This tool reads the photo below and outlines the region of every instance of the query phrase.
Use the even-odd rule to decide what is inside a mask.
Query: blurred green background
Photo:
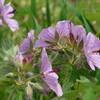
[[[0,31],[4,31],[2,32],[0,32],[0,40],[5,39],[10,39],[14,41],[14,43],[17,43],[25,37],[27,33],[30,29],[34,29],[36,31],[35,34],[35,35],[39,34],[40,30],[43,28],[45,28],[51,25],[54,26],[55,26],[56,23],[61,20],[69,20],[73,22],[75,24],[80,25],[80,24],[84,26],[86,28],[87,32],[91,32],[90,31],[99,36],[100,30],[99,25],[100,27],[100,0],[4,0],[7,2],[5,3],[11,2],[11,4],[17,11],[14,18],[18,21],[20,26],[20,30],[19,30],[15,32],[14,33],[10,31],[8,27],[4,26],[0,29]]]

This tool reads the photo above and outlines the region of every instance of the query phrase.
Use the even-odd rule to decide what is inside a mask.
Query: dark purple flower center
[[[16,13],[16,9],[12,9],[14,10],[8,13],[9,14],[15,14]]]
[[[92,53],[96,53],[100,54],[100,50],[95,50],[97,51],[92,51]]]
[[[45,75],[47,75],[51,73],[60,72],[60,69],[59,68],[57,69],[46,72],[40,74],[44,77],[42,78],[45,78]]]
[[[28,55],[24,56],[23,63],[26,64],[33,64],[34,56],[30,54],[31,55]]]
[[[48,72],[48,74],[56,72],[60,72],[60,69],[59,68]]]

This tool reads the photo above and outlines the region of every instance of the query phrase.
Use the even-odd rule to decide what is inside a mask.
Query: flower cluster
[[[58,75],[54,72],[59,72],[59,69],[55,69],[55,70],[52,69],[52,65],[50,61],[49,60],[48,56],[46,52],[46,49],[50,50],[54,48],[62,50],[62,51],[66,49],[65,48],[71,51],[72,52],[79,53],[77,54],[82,54],[83,57],[84,55],[88,63],[92,70],[95,70],[95,66],[99,68],[100,68],[100,64],[99,63],[100,57],[99,53],[100,49],[100,40],[93,35],[92,33],[88,33],[86,37],[86,32],[82,25],[74,25],[72,22],[68,21],[61,21],[57,23],[56,28],[50,27],[46,29],[43,29],[40,33],[38,37],[38,41],[37,39],[35,43],[33,43],[34,39],[34,31],[32,30],[28,33],[28,37],[24,39],[20,46],[19,53],[16,58],[19,62],[20,60],[19,64],[23,64],[26,60],[28,65],[29,64],[32,63],[33,65],[35,56],[34,58],[35,52],[33,51],[38,47],[43,47],[42,53],[40,61],[40,75],[44,81],[50,88],[52,90],[58,95],[56,96],[62,96],[63,93],[60,85],[58,82]],[[28,56],[31,56],[29,60],[28,57]],[[24,67],[25,69],[25,64]],[[34,54],[32,54],[33,52]],[[73,50],[75,51],[72,51]]]
[[[22,77],[19,75],[17,80],[13,80],[19,85],[27,85],[28,83],[28,87],[31,88],[30,85],[34,85],[34,86],[42,89],[42,91],[44,91],[43,86],[38,84],[38,85],[31,80],[37,77],[43,80],[44,83],[47,84],[48,87],[55,92],[58,97],[59,97],[63,95],[63,92],[61,86],[58,82],[59,76],[55,73],[61,71],[60,69],[53,69],[52,63],[51,63],[47,52],[45,52],[51,50],[49,51],[55,50],[56,52],[61,51],[66,55],[66,58],[68,58],[69,63],[74,65],[75,63],[77,66],[77,61],[79,61],[79,59],[83,59],[89,65],[92,70],[95,70],[95,66],[96,67],[100,69],[100,62],[99,64],[100,58],[100,40],[91,33],[88,33],[86,36],[86,31],[83,26],[79,25],[74,25],[72,22],[68,21],[64,20],[66,21],[60,21],[57,23],[55,29],[54,27],[50,27],[41,31],[38,37],[38,40],[34,41],[35,36],[34,35],[34,30],[31,30],[28,34],[27,38],[24,39],[21,44],[19,48],[19,52],[16,56],[14,60],[14,64],[17,66],[19,74],[21,73]],[[2,26],[2,22],[4,21],[10,28],[13,32],[14,31],[19,28],[17,20],[11,19],[14,15],[15,11],[10,5],[10,3],[6,5],[4,5],[4,0],[0,0],[0,26]],[[28,72],[30,73],[33,71],[31,70],[37,67],[38,66],[40,70],[39,71],[38,75],[35,75],[34,71],[30,76],[27,76]],[[74,54],[74,59],[71,59],[70,61],[70,52],[73,56]],[[36,59],[38,58],[38,62]],[[38,57],[36,56],[39,56],[39,59]],[[42,52],[41,50],[42,47]],[[83,62],[78,62],[81,63]],[[41,58],[40,56],[41,54]]]
[[[100,69],[100,62],[99,64],[100,57],[99,53],[100,49],[100,40],[91,33],[88,33],[86,37],[86,32],[84,28],[82,27],[84,26],[78,25],[74,25],[72,22],[68,21],[62,21],[58,22],[55,29],[52,27],[47,28],[49,29],[43,29],[41,33],[39,34],[38,39],[40,39],[36,41],[35,46],[36,47],[44,47],[49,49],[48,47],[54,46],[58,44],[59,43],[65,39],[66,43],[64,46],[68,46],[65,48],[76,49],[78,50],[78,46],[80,50],[81,47],[81,51],[83,51],[88,63],[92,70],[95,70],[95,66],[96,67]]]

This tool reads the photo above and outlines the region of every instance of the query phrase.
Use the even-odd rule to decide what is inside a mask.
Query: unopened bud
[[[29,100],[33,100],[32,99],[33,92],[31,87],[29,86],[28,85],[25,89],[27,95],[29,99]]]
[[[18,54],[15,59],[14,61],[15,63],[18,67],[22,67],[23,65],[23,59],[24,59],[23,55],[19,54]]]
[[[31,85],[32,85],[36,88],[40,90],[43,90],[43,86],[42,88],[41,84],[37,83],[31,83]]]

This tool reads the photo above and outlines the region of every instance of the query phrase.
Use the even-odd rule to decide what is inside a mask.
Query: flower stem
[[[51,62],[53,63],[54,61],[57,57],[59,53],[57,53],[54,58],[53,58]]]
[[[32,80],[34,78],[40,77],[41,74],[39,74],[37,75],[32,77],[27,80]]]
[[[58,100],[60,100],[60,97],[58,97]]]
[[[58,45],[62,50],[64,52],[68,59],[68,61],[70,57],[62,46],[58,43]]]
[[[43,94],[41,94],[40,99],[41,100],[43,100]]]

